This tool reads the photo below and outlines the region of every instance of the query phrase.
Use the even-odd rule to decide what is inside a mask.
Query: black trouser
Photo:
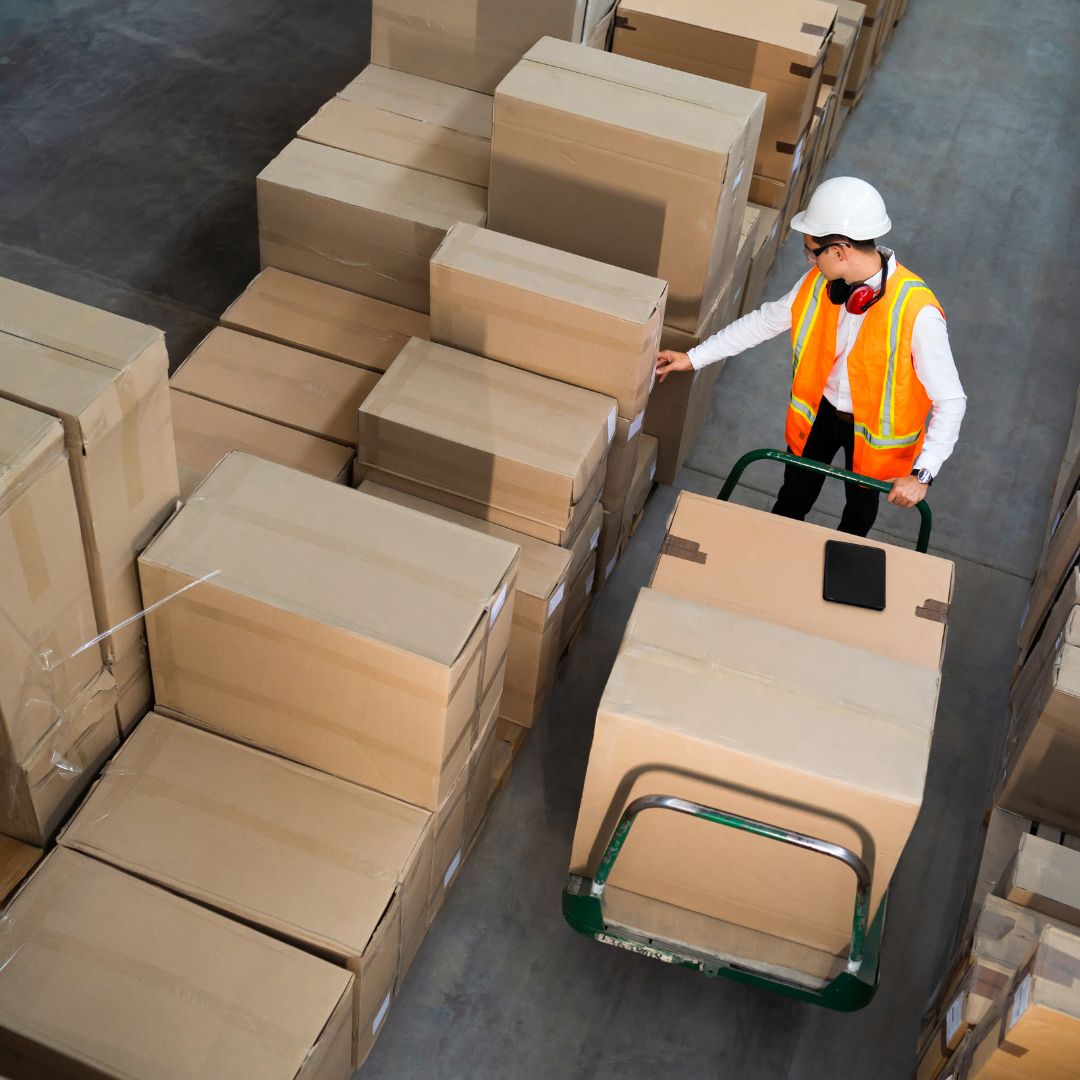
[[[822,397],[817,415],[806,442],[802,457],[830,464],[839,449],[844,451],[845,469],[852,470],[854,435],[853,424],[847,413],[841,416],[826,398]],[[802,521],[816,502],[826,477],[788,464],[785,468],[784,480],[772,513]],[[870,531],[878,512],[879,496],[878,491],[846,482],[846,503],[838,529],[843,532],[864,536]]]

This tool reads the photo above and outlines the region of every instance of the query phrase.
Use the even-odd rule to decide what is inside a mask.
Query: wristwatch
[[[928,486],[932,484],[934,477],[930,470],[925,468],[911,470],[911,475],[916,477],[920,483]]]

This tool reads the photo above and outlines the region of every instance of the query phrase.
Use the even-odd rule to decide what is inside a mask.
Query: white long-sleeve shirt
[[[966,399],[952,355],[945,319],[935,307],[926,306],[917,315],[912,330],[912,350],[915,372],[932,402],[932,409],[922,449],[915,462],[915,468],[927,468],[935,476],[954,449],[966,407]],[[778,301],[765,303],[689,351],[688,355],[695,369],[742,352],[791,329],[793,304],[806,275],[802,276],[789,293]],[[836,336],[837,355],[823,394],[839,412],[853,412],[847,362],[865,316],[852,314],[841,305]],[[895,254],[882,249],[889,257],[889,274],[896,272]],[[876,289],[880,285],[881,271],[867,282]]]

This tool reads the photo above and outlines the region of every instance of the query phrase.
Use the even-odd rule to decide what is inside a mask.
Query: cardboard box
[[[148,542],[174,508],[179,486],[172,435],[167,380],[168,360],[162,331],[5,279],[0,282],[0,396],[58,417],[63,425],[99,633],[112,629],[142,610],[136,566],[137,552]],[[143,623],[138,618],[101,640],[106,661],[113,662],[142,639]]]
[[[490,189],[490,226],[501,232],[670,282],[665,322],[693,333],[714,300],[734,257],[764,102],[762,94],[592,49],[547,40],[535,45],[496,91]]]
[[[183,363],[172,377],[172,388],[346,447],[356,446],[356,411],[380,379],[378,373],[219,326],[210,332]]]
[[[600,503],[606,510],[617,511],[625,505],[633,479],[644,424],[645,412],[644,407],[634,420],[627,420],[620,416],[617,420],[615,434],[608,454],[607,469]]]
[[[487,188],[490,163],[492,97],[371,64],[298,131],[298,137],[435,175]]]
[[[837,11],[835,5],[817,0],[773,0],[766,6],[748,6],[740,0],[620,0],[612,48],[615,52],[758,91],[768,95],[753,172],[782,180],[793,171],[792,160],[797,144],[809,126]]]
[[[854,109],[860,99],[875,65],[878,41],[885,28],[884,11],[887,0],[865,0],[866,13],[863,20],[863,25],[856,41],[854,55],[847,85],[843,95],[843,103]]]
[[[566,610],[560,651],[564,652],[574,639],[588,609],[594,589],[595,579],[598,562],[596,549],[590,552],[586,562],[572,579],[567,592]]]
[[[531,726],[545,703],[555,676],[572,553],[566,549],[443,506],[366,480],[359,488],[361,493],[386,500],[518,545],[521,552],[515,589],[505,682],[498,714],[523,726]]]
[[[477,0],[444,0],[435,8],[426,0],[374,0],[372,10],[371,62],[489,94],[517,62],[540,38],[551,37],[576,42],[582,39],[588,0],[549,0],[541,5],[525,0],[501,0],[496,5]]]
[[[678,796],[843,845],[872,864],[871,918],[877,910],[916,819],[921,802],[938,692],[938,673],[771,623],[644,589],[640,593],[599,708],[571,859],[571,872],[592,877],[621,812],[636,797],[652,793]],[[657,813],[638,819],[608,880],[619,889],[833,955],[847,953],[856,883],[852,871],[834,860],[678,815]]]
[[[1000,888],[1001,895],[1011,902],[1080,927],[1080,852],[1038,836],[1028,834],[1020,837],[1018,849]]]
[[[483,188],[296,138],[258,175],[257,186],[261,265],[272,266],[422,312],[427,312],[429,291],[428,262],[448,229],[459,219],[482,226],[486,219],[486,193]]]
[[[1080,1054],[1080,935],[1049,926],[1042,932],[1034,956],[1015,977],[999,1013],[987,1018],[975,1034],[975,1043],[970,1061],[960,1075],[967,1080],[1047,1080],[1052,1077],[1075,1076],[1077,1059]]]
[[[469,501],[469,505],[448,504],[522,532],[560,544],[576,530],[600,492],[606,468],[606,454],[616,427],[616,405],[610,398],[441,345],[414,339],[397,358],[359,410],[358,463],[378,482],[400,487],[390,476],[400,477]],[[432,500],[446,502],[433,493]]]
[[[781,227],[781,216],[779,211],[762,206],[757,208],[759,212],[759,225],[754,240],[740,314],[745,314],[757,309],[763,300],[766,282],[782,240]]]
[[[788,627],[937,673],[942,669],[955,567],[949,560],[866,539],[845,540],[885,551],[886,607],[881,611],[828,602],[821,597],[825,542],[838,537],[834,530],[683,491],[678,497],[650,584],[652,589]]]
[[[616,568],[621,548],[622,525],[625,512],[625,503],[614,510],[604,510],[603,519],[597,553],[597,562],[593,591],[598,594],[604,587]]]
[[[1080,646],[1064,643],[1054,661],[1048,666],[1029,711],[1018,723],[1019,736],[1005,771],[1004,786],[996,802],[1004,808],[1075,834],[1080,832],[1080,794],[1076,782],[1080,761]]]
[[[121,738],[127,735],[150,708],[153,700],[153,693],[148,650],[144,639],[140,641],[108,668],[117,685],[117,703],[116,708]]]
[[[832,0],[837,8],[837,14],[823,69],[822,85],[833,90],[841,96],[850,72],[855,53],[855,47],[867,13],[867,5],[851,0]]]
[[[173,388],[170,392],[174,434],[180,478],[180,498],[186,501],[202,481],[231,450],[240,450],[336,483],[349,483],[354,454],[351,448]]]
[[[646,411],[644,431],[658,440],[658,465],[656,477],[660,483],[674,484],[679,470],[697,439],[711,408],[713,390],[723,365],[723,360],[693,372],[676,373],[657,383]],[[696,336],[682,335],[666,328],[660,348],[672,348],[684,352],[698,344],[701,339]]]
[[[354,1068],[368,1055],[395,989],[408,928],[416,935],[426,923],[433,843],[433,817],[424,810],[151,712],[118,753],[60,838],[61,844],[218,911],[341,966],[356,976],[353,1014]]]
[[[838,103],[834,116],[834,121],[827,137],[827,146],[826,150],[827,156],[831,157],[834,152],[841,133],[849,118],[852,110],[850,106]]]
[[[9,897],[45,854],[42,849],[18,841],[0,834],[0,904],[6,905]]]
[[[1060,469],[1054,487],[1046,535],[1043,547],[1043,555],[1065,509],[1080,485],[1080,388],[1078,388],[1074,415]]]
[[[1018,637],[1021,656],[1026,656],[1037,638],[1054,600],[1080,556],[1080,491],[1073,495],[1054,532],[1034,579]]]
[[[651,436],[645,435],[639,442],[635,471],[625,509],[621,542],[624,546],[636,528],[654,484],[657,468],[658,441]]]
[[[269,266],[260,272],[221,316],[220,325],[379,372],[385,370],[411,337],[429,338],[429,320],[427,315],[280,270]]]
[[[431,340],[606,395],[616,400],[620,417],[635,420],[645,407],[651,389],[668,289],[664,281],[474,226],[459,223],[450,230],[431,261]]]
[[[518,551],[509,545],[241,453],[232,453],[220,464],[139,559],[147,603],[172,598],[147,616],[157,702],[211,729],[431,810],[438,807],[459,775],[477,735],[477,712],[486,672],[497,670],[508,641]]]
[[[0,582],[0,756],[0,761],[17,762],[27,757],[58,716],[97,675],[103,661],[99,647],[78,650],[98,634],[62,426],[53,417],[0,398]]]
[[[20,891],[8,911],[4,964],[0,970],[0,1068],[7,1075],[126,1077],[151,1075],[162,1080],[258,1077],[262,1080],[328,1080],[349,1075],[352,976],[326,962],[81,854],[60,848],[50,854]]]
[[[94,777],[119,740],[116,684],[108,670],[102,670],[98,677],[75,698],[54,721],[53,725],[23,760],[17,763],[0,760],[0,832],[41,847],[50,841],[67,813],[90,785]]]
[[[498,738],[498,706],[482,734],[470,763],[466,802],[466,853],[470,850],[498,792],[508,779],[512,763],[510,747]]]
[[[1010,744],[1018,733],[1017,725],[1028,717],[1047,677],[1048,668],[1054,661],[1063,644],[1080,645],[1080,613],[1076,610],[1080,604],[1080,567],[1076,567],[1068,575],[1046,618],[1044,626],[1026,658],[1018,664],[1010,694],[1011,715]]]

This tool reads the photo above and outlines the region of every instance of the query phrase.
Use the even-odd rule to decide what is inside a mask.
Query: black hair
[[[876,240],[869,240],[859,241],[840,234],[831,234],[820,237],[811,237],[817,247],[823,247],[835,244],[845,244],[857,251],[868,254],[875,252],[877,248]]]

